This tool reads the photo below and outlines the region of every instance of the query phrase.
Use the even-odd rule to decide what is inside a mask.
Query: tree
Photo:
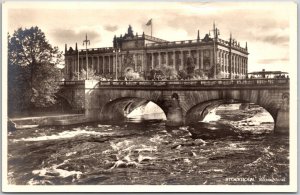
[[[124,75],[127,80],[143,80],[143,79],[138,72],[135,72],[131,69],[129,69]]]
[[[166,78],[167,77],[169,79],[173,79],[177,78],[177,72],[175,68],[171,66],[163,65],[162,65],[160,70],[162,71]]]
[[[221,77],[220,74],[221,71],[220,64],[215,64],[217,65],[213,65],[209,70],[208,73],[208,77],[211,78],[216,78],[214,77],[218,78]],[[216,67],[216,72],[215,70]]]
[[[37,27],[33,27],[24,29],[20,28],[14,32],[12,36],[8,35],[8,77],[9,87],[8,91],[9,107],[9,111],[18,107],[18,111],[25,109],[36,107],[47,107],[53,105],[55,102],[55,94],[60,87],[56,81],[60,79],[60,69],[56,66],[62,62],[62,52],[58,51],[58,47],[53,47],[48,42],[44,33]]]
[[[195,72],[195,76],[196,74],[197,79],[207,79],[208,78],[206,74],[203,70],[199,69],[196,69]]]
[[[96,71],[91,69],[88,69],[88,80],[99,80],[100,78],[101,77],[96,75]],[[86,80],[86,71],[85,69],[81,69],[81,71],[79,73],[79,80]],[[73,80],[77,80],[78,76],[78,72],[74,72],[73,75]]]
[[[185,70],[180,70],[178,73],[179,80],[180,79],[187,79],[188,77],[188,75]]]

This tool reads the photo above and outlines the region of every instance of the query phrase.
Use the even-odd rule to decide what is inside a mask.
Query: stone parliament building
[[[94,48],[78,50],[77,43],[74,50],[71,46],[68,50],[66,44],[65,49],[65,66],[64,70],[65,80],[77,80],[76,73],[83,69],[88,65],[88,69],[94,71],[96,75],[104,76],[109,78],[124,77],[125,73],[129,71],[139,73],[142,77],[147,78],[152,69],[158,69],[163,66],[172,66],[177,71],[186,70],[187,63],[187,59],[191,57],[196,70],[200,70],[206,73],[213,69],[214,75],[208,78],[245,78],[248,71],[248,54],[247,42],[245,47],[241,47],[239,43],[230,36],[228,41],[218,38],[218,29],[214,28],[214,37],[207,34],[201,40],[199,30],[196,40],[172,41],[168,41],[144,34],[139,35],[134,33],[130,24],[127,33],[118,37],[114,36],[113,41],[113,47],[98,48]]]

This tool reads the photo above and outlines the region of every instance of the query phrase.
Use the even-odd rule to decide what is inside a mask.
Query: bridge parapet
[[[75,81],[69,80],[71,81],[58,81],[59,85],[63,86],[74,85],[85,85],[85,81],[83,80]]]
[[[242,87],[249,86],[254,87],[271,86],[276,87],[285,86],[283,87],[289,86],[289,79],[240,79],[228,80],[222,79],[224,80],[171,80],[151,81],[147,80],[141,81],[99,81],[98,86],[99,87],[126,87],[126,86],[131,87],[133,86],[138,88],[142,86],[147,87],[181,87],[179,86],[186,87],[203,87],[207,88],[216,87]]]
[[[274,79],[235,79],[231,80],[227,79],[215,80],[161,80],[155,81],[151,80],[133,81],[98,81],[98,86],[102,87],[103,86],[115,87],[116,86],[196,86],[203,87],[222,86],[226,87],[231,86],[288,86],[289,84],[289,79],[287,78],[279,78]],[[59,81],[60,85],[85,85],[85,81],[83,80],[81,81]]]

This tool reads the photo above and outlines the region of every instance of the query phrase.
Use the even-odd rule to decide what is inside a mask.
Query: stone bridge
[[[172,81],[95,81],[91,80],[83,81],[65,81],[61,84],[64,86],[60,94],[63,97],[67,99],[74,109],[83,110],[88,121],[107,120],[118,120],[125,117],[130,111],[150,101],[158,105],[164,112],[167,118],[167,125],[175,126],[179,125],[192,123],[203,119],[210,110],[224,103],[254,103],[264,108],[270,113],[274,120],[275,126],[275,132],[280,132],[289,133],[289,79],[257,79],[227,80],[222,80]]]

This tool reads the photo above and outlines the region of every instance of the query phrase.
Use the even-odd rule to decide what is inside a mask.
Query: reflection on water
[[[188,185],[195,184],[199,185],[216,184],[259,184],[263,185],[272,184],[289,184],[289,179],[289,149],[288,136],[275,136],[272,132],[273,124],[265,121],[254,120],[257,115],[264,115],[259,107],[246,112],[222,107],[213,111],[213,115],[219,116],[219,121],[201,122],[188,126],[167,128],[163,119],[158,120],[156,115],[132,118],[127,121],[108,124],[94,123],[82,125],[48,127],[19,130],[8,134],[8,177],[11,184],[39,185],[80,184],[90,185],[105,184],[155,184],[160,185],[181,184]],[[228,178],[253,178],[246,181],[235,181]],[[259,121],[259,124],[244,125],[248,122]],[[237,111],[240,118],[236,119]],[[262,181],[262,178],[270,179]]]

